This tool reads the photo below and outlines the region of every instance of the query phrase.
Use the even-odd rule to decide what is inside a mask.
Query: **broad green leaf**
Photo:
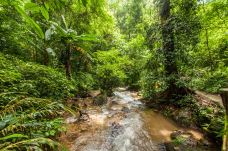
[[[48,11],[50,8],[50,7],[48,3],[46,2],[44,2],[45,7]]]
[[[49,20],[49,14],[45,7],[40,7],[41,12],[45,19],[48,20]]]
[[[25,9],[26,10],[34,12],[39,12],[40,11],[40,7],[34,3],[30,2],[31,3],[26,3],[24,7]]]
[[[83,34],[85,35],[76,36],[75,38],[79,40],[86,41],[96,41],[97,39],[98,38],[93,35],[89,35]]]
[[[16,10],[21,14],[26,21],[27,22],[31,25],[34,30],[41,39],[44,39],[44,34],[42,30],[38,24],[30,17],[26,14],[24,10],[19,6],[15,6]]]

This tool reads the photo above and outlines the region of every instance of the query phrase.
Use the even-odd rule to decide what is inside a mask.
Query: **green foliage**
[[[144,69],[142,68],[145,66],[146,60],[149,55],[149,53],[148,49],[145,44],[145,39],[142,34],[138,34],[136,37],[132,38],[129,41],[124,48],[123,53],[129,57],[129,59],[132,63],[131,65],[126,72],[127,78],[127,83],[131,89],[132,88],[139,89],[140,87],[139,81],[141,77],[141,74]]]
[[[157,98],[160,93],[164,92],[167,87],[167,85],[164,78],[161,77],[163,76],[160,76],[151,72],[147,72],[145,71],[142,75],[142,77],[140,81],[141,87],[143,94],[144,97],[149,99],[150,98]]]
[[[68,81],[62,73],[51,68],[50,68],[32,63],[27,63],[17,59],[11,56],[6,56],[2,54],[0,54],[0,69],[1,67],[0,76],[0,91],[1,93],[16,92],[21,92],[26,93],[31,96],[39,97],[44,98],[48,98],[61,99],[66,98],[70,96],[74,93],[76,92],[75,89],[74,81]]]
[[[96,82],[92,74],[90,73],[79,72],[76,76],[75,74],[76,84],[76,86],[79,91],[79,95],[82,96],[82,97],[87,95],[89,90],[92,90],[94,87]]]
[[[192,87],[197,88],[197,89],[206,91],[210,93],[215,93],[219,92],[220,89],[228,86],[228,71],[227,67],[220,67],[215,71],[209,72],[206,70],[201,70],[197,71],[193,78],[192,79],[191,83],[190,83]]]
[[[185,96],[181,99],[177,101],[173,102],[175,106],[180,107],[178,108],[183,108],[187,107],[191,108],[195,108],[196,102],[196,100],[190,95],[186,95],[188,96]]]
[[[29,149],[41,150],[45,148],[48,149],[56,149],[59,145],[58,143],[48,138],[55,136],[61,132],[65,130],[63,126],[63,120],[57,117],[61,115],[64,110],[69,110],[64,105],[59,102],[47,99],[33,98],[26,97],[25,95],[12,95],[12,93],[0,93],[0,113],[1,117],[0,126],[0,150]]]
[[[44,39],[44,34],[42,30],[38,24],[31,18],[30,18],[20,6],[15,6],[16,9],[25,19],[32,27],[40,38],[43,39]]]
[[[63,126],[63,119],[61,117],[64,111],[72,113],[74,112],[55,99],[63,99],[74,95],[75,89],[74,81],[68,81],[62,73],[51,68],[29,62],[25,62],[9,55],[0,54],[0,65],[1,69],[0,74],[0,119],[0,150],[23,150],[27,149],[32,150],[41,150],[45,149],[50,150],[55,150],[60,146],[55,140],[51,139],[65,130]]]
[[[192,108],[194,112],[194,115],[196,119],[197,123],[197,125],[203,129],[213,138],[215,138],[217,143],[221,143],[222,138],[224,131],[223,133],[224,125],[224,117],[225,113],[224,110],[219,107],[213,106],[208,107],[204,106],[203,107],[198,105],[194,108]]]
[[[2,0],[0,6],[0,45],[1,49],[0,58],[0,110],[2,118],[0,122],[0,128],[4,133],[0,134],[0,144],[4,143],[1,149],[9,150],[19,148],[23,150],[34,150],[47,147],[46,143],[52,147],[57,145],[46,137],[52,137],[61,131],[62,120],[57,118],[63,110],[62,104],[55,101],[68,98],[76,95],[85,96],[88,91],[94,88],[99,88],[110,94],[113,88],[119,86],[126,86],[142,90],[144,97],[152,99],[159,97],[170,85],[169,81],[174,80],[177,87],[186,87],[216,93],[222,87],[227,87],[228,80],[227,21],[227,2],[223,0],[200,1],[194,0],[171,0],[171,13],[165,24],[161,18],[159,10],[162,3],[152,0],[130,0],[126,1],[100,0],[47,0],[43,1],[21,0]],[[211,119],[212,109],[203,109],[196,113],[201,122]],[[187,96],[180,100],[171,103],[182,108],[187,107],[191,108],[192,98]],[[220,125],[211,131],[219,132],[222,119],[212,118],[211,122],[203,122],[203,124]],[[164,43],[173,40],[174,49],[171,54],[164,51]],[[175,74],[167,74],[167,61],[177,67]],[[170,39],[164,42],[164,30],[170,30]],[[63,74],[64,68],[67,76]]]
[[[179,136],[173,140],[172,141],[173,144],[175,145],[179,145],[183,144],[186,140],[187,139],[181,136]]]
[[[146,62],[144,66],[144,70],[141,75],[140,83],[141,89],[143,93],[143,96],[147,98],[157,98],[159,94],[160,94],[166,90],[167,86],[166,79],[168,78],[164,76],[164,67],[162,63],[163,57],[155,51],[154,52],[150,52],[152,53],[146,58],[145,57]]]
[[[114,50],[104,51],[99,51],[94,54],[94,61],[96,62],[95,71],[95,76],[98,84],[101,89],[108,92],[110,95],[110,93],[114,87],[120,86],[124,81],[126,79],[126,75],[124,71],[126,68],[130,63],[128,60],[128,58],[124,56],[121,56],[120,52],[118,50],[112,49]]]
[[[198,15],[200,17],[200,21],[202,28],[200,32],[200,40],[197,46],[193,50],[189,51],[189,56],[192,58],[190,62],[189,66],[193,68],[192,72],[194,74],[188,74],[192,77],[192,86],[196,89],[204,90],[205,91],[214,93],[218,93],[221,87],[227,87],[228,83],[227,60],[227,36],[226,31],[227,27],[226,22],[227,18],[226,11],[225,7],[227,7],[227,2],[220,0],[212,0],[214,1],[209,1],[205,3],[201,2],[199,6]],[[190,71],[186,71],[187,74]],[[189,70],[189,68],[186,69]]]
[[[208,117],[208,115],[203,115],[205,116],[209,119],[206,121],[205,122],[205,123],[201,125],[205,131],[207,131],[209,135],[213,138],[220,138],[217,141],[218,143],[221,142],[224,132],[224,119],[221,117],[209,114],[212,115]]]

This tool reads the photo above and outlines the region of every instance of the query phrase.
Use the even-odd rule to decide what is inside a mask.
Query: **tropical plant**
[[[71,111],[66,107],[62,103],[47,99],[44,99],[28,97],[24,94],[6,93],[1,93],[0,96],[1,103],[0,106],[0,113],[1,117],[0,126],[0,150],[4,151],[17,149],[36,150],[50,149],[55,150],[60,145],[54,140],[52,138],[66,129],[63,126],[63,119],[57,117],[62,115],[63,111]]]

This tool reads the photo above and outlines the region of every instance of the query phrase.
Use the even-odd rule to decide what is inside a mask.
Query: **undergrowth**
[[[33,63],[21,61],[11,56],[5,56],[0,53],[0,130],[0,151],[17,150],[57,150],[61,147],[64,150],[55,139],[55,137],[65,130],[63,123],[63,118],[61,118],[62,114],[67,111],[73,114],[73,112],[65,106],[63,104],[63,100],[74,95],[76,91],[74,85],[74,80],[70,81],[65,78],[64,74],[49,67],[47,67]]]
[[[75,82],[72,80],[70,81],[66,79],[64,74],[60,72],[49,67],[28,62],[24,62],[20,60],[9,55],[6,56],[0,53],[0,92],[2,93],[15,92],[26,93],[30,96],[44,98],[63,99],[70,96],[74,95],[76,92]]]

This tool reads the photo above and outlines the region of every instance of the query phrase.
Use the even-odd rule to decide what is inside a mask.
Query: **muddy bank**
[[[170,104],[165,104],[161,102],[145,101],[147,105],[154,109],[159,110],[160,113],[171,119],[176,123],[182,127],[193,129],[199,131],[204,135],[204,139],[199,142],[197,142],[201,144],[204,146],[209,146],[209,148],[213,148],[210,150],[220,150],[220,148],[222,140],[221,135],[219,137],[219,133],[223,130],[224,122],[223,124],[224,110],[218,103],[207,100],[197,95],[193,95],[195,96],[188,96],[182,100],[177,100],[174,102]]]

